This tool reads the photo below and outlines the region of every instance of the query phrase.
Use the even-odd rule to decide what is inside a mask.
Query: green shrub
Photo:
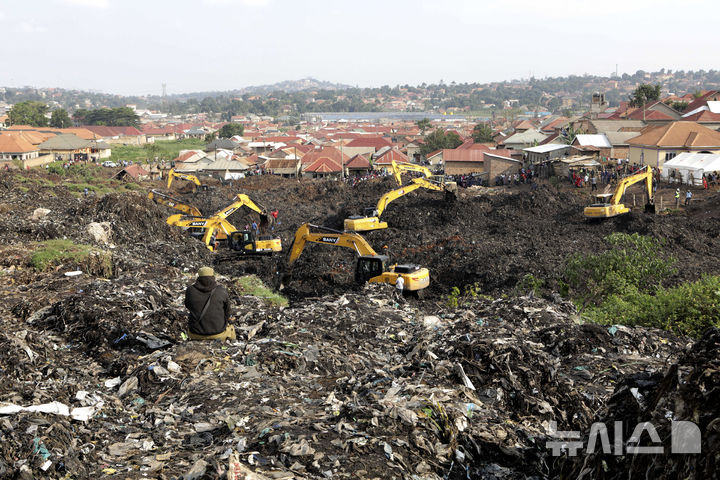
[[[63,162],[56,161],[49,164],[48,165],[48,172],[54,174],[61,175],[65,175],[65,169],[63,166]]]
[[[529,273],[528,273],[517,283],[515,289],[517,294],[527,294],[531,292],[535,296],[539,296],[542,288],[544,284],[544,280],[540,279]]]
[[[672,256],[663,256],[664,241],[636,234],[613,233],[604,239],[610,248],[604,252],[593,255],[573,255],[568,260],[563,281],[567,284],[570,296],[583,307],[601,303],[611,295],[621,295],[633,289],[643,293],[653,292],[668,278],[675,272],[674,265],[676,261]]]
[[[67,239],[52,239],[40,243],[30,259],[32,266],[39,271],[44,271],[51,267],[70,262],[82,268],[89,273],[109,277],[112,273],[112,257],[110,253],[95,248],[89,245],[81,244],[76,244]]]
[[[643,293],[633,288],[621,294],[613,294],[598,306],[589,308],[586,313],[591,320],[599,323],[610,324],[638,325],[663,329],[676,333],[698,337],[709,327],[720,327],[720,276],[706,276],[695,282],[688,282],[672,288],[659,288],[653,293]]]
[[[278,306],[288,306],[288,300],[278,293],[265,286],[261,279],[254,275],[246,275],[235,280],[235,285],[243,294],[255,296],[262,299],[266,304]]]
[[[486,299],[490,299],[491,297],[481,294],[481,289],[478,283],[465,285],[462,291],[457,287],[452,287],[452,288],[446,300],[446,305],[451,308],[458,308],[469,303],[473,299],[479,298]]]

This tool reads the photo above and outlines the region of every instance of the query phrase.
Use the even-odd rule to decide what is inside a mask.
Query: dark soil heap
[[[210,253],[201,243],[164,223],[171,210],[151,202],[141,193],[83,197],[47,184],[40,173],[29,172],[22,182],[12,174],[0,176],[0,234],[3,301],[0,307],[0,478],[225,478],[233,456],[262,478],[393,478],[414,479],[623,477],[651,475],[662,478],[710,478],[717,475],[718,333],[710,332],[698,343],[653,329],[580,324],[575,307],[556,296],[552,301],[512,291],[527,272],[555,286],[568,254],[593,252],[603,247],[603,237],[613,231],[636,232],[667,240],[666,251],[682,262],[675,282],[717,272],[720,222],[712,199],[680,216],[631,215],[600,223],[587,223],[581,213],[586,199],[572,192],[550,189],[464,190],[456,202],[446,203],[441,192],[420,191],[392,202],[384,215],[391,228],[364,235],[378,252],[385,244],[394,259],[428,266],[432,277],[429,299],[396,303],[384,285],[353,286],[354,252],[311,244],[291,270],[285,258],[298,225],[307,222],[339,229],[347,215],[359,213],[395,186],[389,178],[349,186],[336,182],[254,177],[182,198],[209,213],[227,205],[237,193],[246,193],[258,203],[281,212],[274,233],[282,237],[285,253],[266,258],[242,258]],[[594,421],[656,421],[665,440],[668,416],[697,422],[703,434],[703,456],[590,457],[583,461],[550,455],[551,421],[565,429],[586,432]],[[183,292],[200,265],[213,264],[235,304],[239,341],[225,344],[184,342]],[[78,270],[71,262],[37,273],[26,263],[36,241],[63,237],[112,252],[113,274],[108,278],[64,274]],[[289,308],[275,308],[243,293],[230,279],[251,272],[292,296]],[[452,309],[443,302],[451,287],[474,283],[488,296],[469,297]],[[93,222],[108,222],[109,245],[94,240],[86,228]],[[238,227],[257,219],[255,212],[241,211],[229,218]],[[32,218],[37,207],[50,211]]]

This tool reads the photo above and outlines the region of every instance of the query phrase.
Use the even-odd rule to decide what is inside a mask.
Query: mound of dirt
[[[627,440],[620,455],[602,455],[600,447],[594,454],[578,457],[566,457],[556,472],[564,478],[587,477],[601,479],[619,479],[633,476],[662,479],[681,478],[716,478],[720,472],[720,377],[717,373],[720,369],[720,330],[715,328],[707,331],[703,337],[663,374],[643,372],[626,377],[619,384],[596,420],[608,426],[609,438],[614,438],[617,428],[615,422],[620,422],[622,430],[621,438],[629,438],[640,423],[649,422],[660,441],[655,441],[650,432],[645,432],[638,443]],[[660,453],[627,453],[635,445],[650,448],[660,449]],[[683,425],[679,422],[692,422]]]

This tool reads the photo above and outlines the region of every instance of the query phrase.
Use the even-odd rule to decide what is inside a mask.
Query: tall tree
[[[9,123],[12,125],[29,125],[37,127],[43,127],[49,125],[46,116],[48,109],[46,104],[36,101],[25,101],[14,104],[8,115]]]
[[[220,138],[230,138],[236,135],[242,136],[244,133],[244,126],[239,123],[229,123],[224,125],[220,129],[218,133]]]
[[[116,108],[105,108],[90,110],[80,109],[75,112],[73,117],[78,124],[91,125],[120,126],[132,126],[137,127],[140,121],[139,117],[134,110],[128,107],[118,107]]]
[[[447,132],[441,129],[436,129],[424,137],[424,142],[420,149],[421,155],[427,155],[437,150],[446,149],[455,149],[463,143],[461,137],[455,132]]]
[[[641,84],[631,93],[629,98],[630,102],[630,106],[637,107],[641,107],[649,102],[655,101],[659,100],[661,93],[661,87],[659,84],[655,85],[647,84]]]
[[[427,118],[423,118],[423,119],[416,122],[416,124],[420,130],[422,135],[424,135],[426,130],[428,130],[431,126],[431,121]]]
[[[50,126],[57,128],[67,128],[72,126],[72,121],[67,111],[61,108],[53,111],[49,122]]]
[[[474,143],[487,143],[493,141],[493,131],[491,127],[486,123],[478,123],[473,129],[472,136]]]
[[[567,145],[571,145],[574,141],[577,135],[586,133],[580,128],[575,129],[572,125],[568,125],[568,127],[562,130],[560,137],[563,143]]]

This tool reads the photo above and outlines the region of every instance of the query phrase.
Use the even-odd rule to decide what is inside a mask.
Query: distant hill
[[[240,89],[239,92],[243,93],[258,94],[263,94],[276,91],[293,92],[308,90],[342,90],[354,87],[348,85],[317,80],[311,77],[307,77],[299,80],[288,80],[269,85],[253,86]]]
[[[317,80],[311,77],[307,77],[299,80],[289,80],[267,85],[251,86],[225,91],[219,91],[197,92],[169,95],[168,98],[182,100],[193,98],[199,99],[208,97],[229,96],[239,96],[244,94],[257,95],[266,95],[273,92],[293,93],[302,91],[319,90],[342,90],[354,87],[348,85]]]

